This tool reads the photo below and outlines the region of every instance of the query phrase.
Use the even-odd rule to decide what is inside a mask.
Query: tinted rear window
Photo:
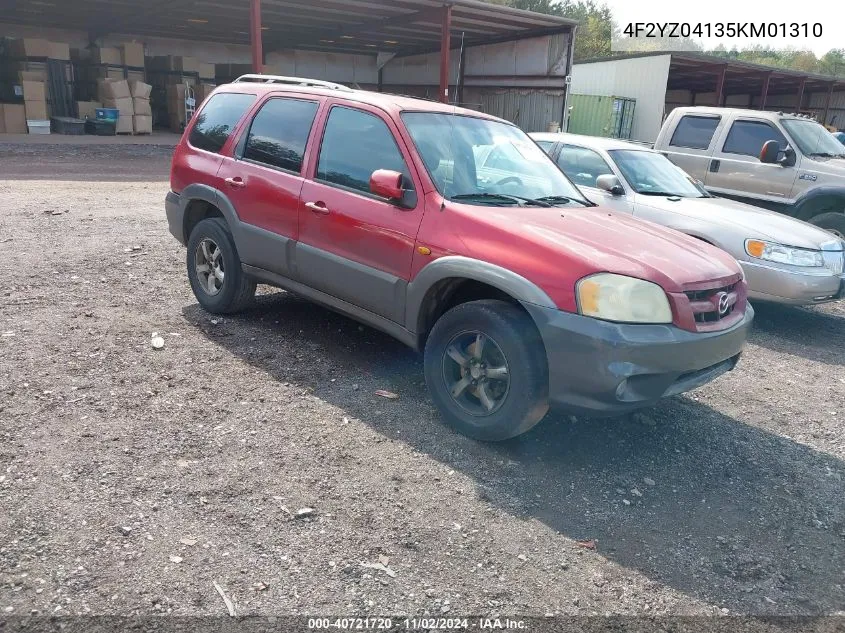
[[[212,97],[199,114],[196,123],[192,129],[189,138],[190,144],[197,148],[216,153],[222,149],[232,132],[235,126],[255,100],[255,95],[228,93],[219,93]]]
[[[304,153],[318,107],[316,102],[290,99],[274,98],[267,102],[253,119],[243,157],[250,160],[297,173],[301,171]]]
[[[681,118],[670,142],[671,146],[681,147],[693,149],[707,149],[709,146],[715,131],[719,124],[720,120],[718,117],[710,117],[690,116],[688,115]]]

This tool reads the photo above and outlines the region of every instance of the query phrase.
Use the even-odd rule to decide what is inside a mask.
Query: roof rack
[[[234,83],[245,83],[250,82],[257,83],[280,84],[323,88],[348,92],[353,92],[353,90],[340,84],[325,81],[303,78],[271,75],[255,74],[248,74],[238,77]]]

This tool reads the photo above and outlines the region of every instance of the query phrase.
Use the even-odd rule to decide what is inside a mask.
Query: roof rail
[[[248,74],[238,77],[234,83],[244,83],[248,82],[259,83],[282,84],[323,88],[348,92],[353,92],[353,90],[340,84],[319,80],[303,78],[271,75],[255,74]]]

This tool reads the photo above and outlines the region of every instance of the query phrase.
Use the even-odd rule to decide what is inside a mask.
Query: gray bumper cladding
[[[170,232],[178,241],[184,245],[187,243],[184,234],[184,212],[179,195],[171,191],[167,194],[165,202],[165,208]]]
[[[549,368],[549,392],[552,405],[575,412],[593,416],[614,415],[651,405],[662,397],[679,394],[702,385],[735,367],[753,320],[754,312],[750,305],[743,320],[730,329],[709,333],[688,332],[671,325],[637,325],[613,323],[525,303],[526,308],[539,328],[547,353]]]

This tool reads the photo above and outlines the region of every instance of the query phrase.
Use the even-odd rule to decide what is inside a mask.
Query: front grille
[[[705,326],[718,323],[731,316],[737,308],[740,298],[738,290],[739,282],[731,285],[708,289],[684,292],[689,302],[697,327]]]

